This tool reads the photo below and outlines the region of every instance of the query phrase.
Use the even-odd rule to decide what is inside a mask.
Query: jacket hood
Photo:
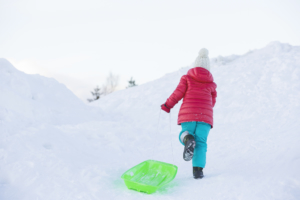
[[[201,67],[194,67],[196,68],[192,68],[188,71],[187,75],[191,77],[198,82],[212,82],[214,81],[213,78],[212,74],[206,69]]]

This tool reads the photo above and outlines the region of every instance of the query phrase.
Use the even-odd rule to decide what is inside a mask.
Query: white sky
[[[38,73],[45,76],[52,77],[63,83],[84,101],[91,96],[90,91],[97,85],[101,86],[110,71],[121,76],[121,83],[120,88],[124,88],[131,76],[140,84],[159,78],[165,74],[186,66],[193,62],[200,48],[205,47],[209,49],[211,58],[220,55],[243,54],[250,50],[263,47],[272,41],[278,41],[295,45],[300,45],[300,0],[250,0],[225,0],[221,1],[207,0],[113,0],[22,0],[0,0],[0,57],[8,59],[17,68],[27,73]]]

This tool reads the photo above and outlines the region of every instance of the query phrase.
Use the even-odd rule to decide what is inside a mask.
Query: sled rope
[[[172,137],[171,124],[171,111],[169,115],[170,123],[170,136],[171,144],[172,156],[173,164],[174,162],[174,155],[173,150]]]
[[[171,113],[170,111],[169,117],[170,131],[170,136],[171,144],[172,158],[173,164],[174,162],[174,156],[173,149],[172,138],[171,123]],[[156,133],[158,134],[160,121],[161,111],[160,109],[159,113],[157,129]]]
[[[156,134],[157,133],[158,135],[159,125],[160,119],[161,111],[160,109],[159,114],[158,121],[157,125],[158,123],[157,128]]]

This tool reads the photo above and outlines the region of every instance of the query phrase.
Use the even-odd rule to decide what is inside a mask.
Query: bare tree
[[[102,87],[103,94],[106,95],[111,93],[115,91],[119,83],[119,77],[118,75],[114,75],[111,71],[108,77],[107,76],[106,82]]]

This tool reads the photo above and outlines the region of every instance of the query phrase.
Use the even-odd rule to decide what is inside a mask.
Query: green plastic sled
[[[151,160],[147,160],[135,166],[124,173],[121,178],[123,179],[128,189],[137,190],[135,191],[144,192],[150,194],[155,192],[158,188],[164,185],[165,185],[174,179],[177,173],[177,166],[170,164],[158,161]]]

